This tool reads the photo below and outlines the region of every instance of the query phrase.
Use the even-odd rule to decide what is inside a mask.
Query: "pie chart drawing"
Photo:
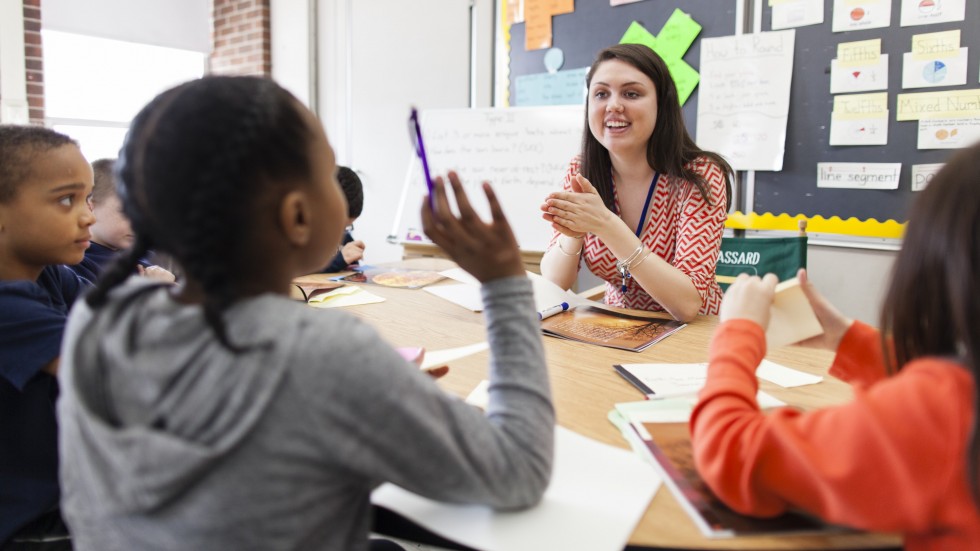
[[[933,0],[923,0],[919,2],[918,6],[920,13],[926,14],[930,13],[936,9],[936,2]]]
[[[946,77],[948,73],[947,66],[942,62],[937,60],[926,64],[922,72],[923,79],[927,82],[934,84],[941,83]]]
[[[857,7],[850,12],[850,16],[853,21],[859,21],[864,18],[865,14],[865,10],[861,7]]]

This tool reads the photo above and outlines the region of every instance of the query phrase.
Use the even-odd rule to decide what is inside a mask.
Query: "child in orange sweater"
[[[765,416],[757,406],[755,369],[766,352],[765,335],[776,279],[741,276],[726,294],[720,310],[721,323],[711,343],[708,378],[690,424],[697,467],[708,484],[725,503],[743,514],[773,516],[793,506],[833,522],[870,530],[903,533],[906,551],[977,549],[980,545],[980,486],[977,476],[980,451],[976,389],[980,357],[980,196],[980,144],[954,155],[913,205],[902,249],[897,259],[882,317],[883,334],[889,338],[886,350],[876,329],[846,318],[818,293],[800,270],[804,290],[826,332],[806,344],[822,346],[838,352],[829,373],[854,385],[854,399],[848,404],[807,412],[784,407]]]

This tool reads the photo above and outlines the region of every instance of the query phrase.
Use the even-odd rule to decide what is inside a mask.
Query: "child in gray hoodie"
[[[513,234],[489,186],[484,187],[495,216],[488,224],[473,212],[454,173],[449,176],[461,215],[453,214],[441,179],[435,189],[433,208],[426,202],[422,214],[429,237],[482,282],[492,356],[488,414],[448,395],[385,343],[372,328],[342,312],[317,310],[287,298],[291,279],[324,266],[336,250],[347,219],[346,205],[337,184],[334,156],[319,121],[292,96],[270,80],[248,77],[204,77],[162,93],[136,116],[117,164],[121,198],[137,238],[125,261],[114,266],[70,316],[62,355],[63,397],[59,403],[63,509],[78,550],[256,549],[368,549],[371,490],[386,480],[433,499],[514,509],[538,503],[549,481],[552,466],[554,415],[532,295]],[[177,287],[126,278],[150,248],[172,255],[187,278]]]

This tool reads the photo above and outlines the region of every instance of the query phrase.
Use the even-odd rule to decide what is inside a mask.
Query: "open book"
[[[664,312],[651,312],[619,308],[587,299],[560,287],[540,275],[527,272],[532,283],[536,309],[542,321],[542,331],[547,335],[608,347],[634,351],[640,351],[679,330],[685,324],[669,319]],[[442,274],[460,283],[427,287],[426,291],[473,311],[481,311],[483,307],[478,282],[457,269],[442,272]]]
[[[687,422],[643,422],[631,420],[630,427],[653,459],[678,502],[707,538],[728,537],[741,535],[790,534],[845,531],[845,528],[827,524],[816,518],[800,513],[792,512],[771,518],[748,517],[735,512],[722,503],[711,491],[696,470]]]
[[[620,403],[609,413],[609,420],[618,428],[633,450],[651,462],[660,472],[677,501],[706,537],[714,538],[756,535],[792,535],[847,532],[853,529],[828,524],[814,517],[798,512],[792,512],[771,518],[759,518],[742,515],[730,509],[715,496],[695,468],[688,423],[697,399],[692,395],[660,400]]]
[[[544,319],[541,326],[543,334],[601,346],[639,352],[667,337],[686,325],[675,320],[649,316],[645,313],[602,306],[580,305]]]

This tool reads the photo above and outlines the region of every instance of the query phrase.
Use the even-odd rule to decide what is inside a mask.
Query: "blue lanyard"
[[[658,171],[655,174],[649,188],[639,222],[635,232],[638,238],[640,237],[649,208],[655,188],[660,176]]]
[[[646,217],[649,209],[653,194],[660,176],[658,171],[656,172],[651,182],[638,225],[635,231],[636,236],[641,239],[641,247],[642,241],[641,235]],[[622,282],[620,290],[625,295],[628,290],[627,282],[631,278],[631,274],[624,266],[620,271],[622,278]]]

